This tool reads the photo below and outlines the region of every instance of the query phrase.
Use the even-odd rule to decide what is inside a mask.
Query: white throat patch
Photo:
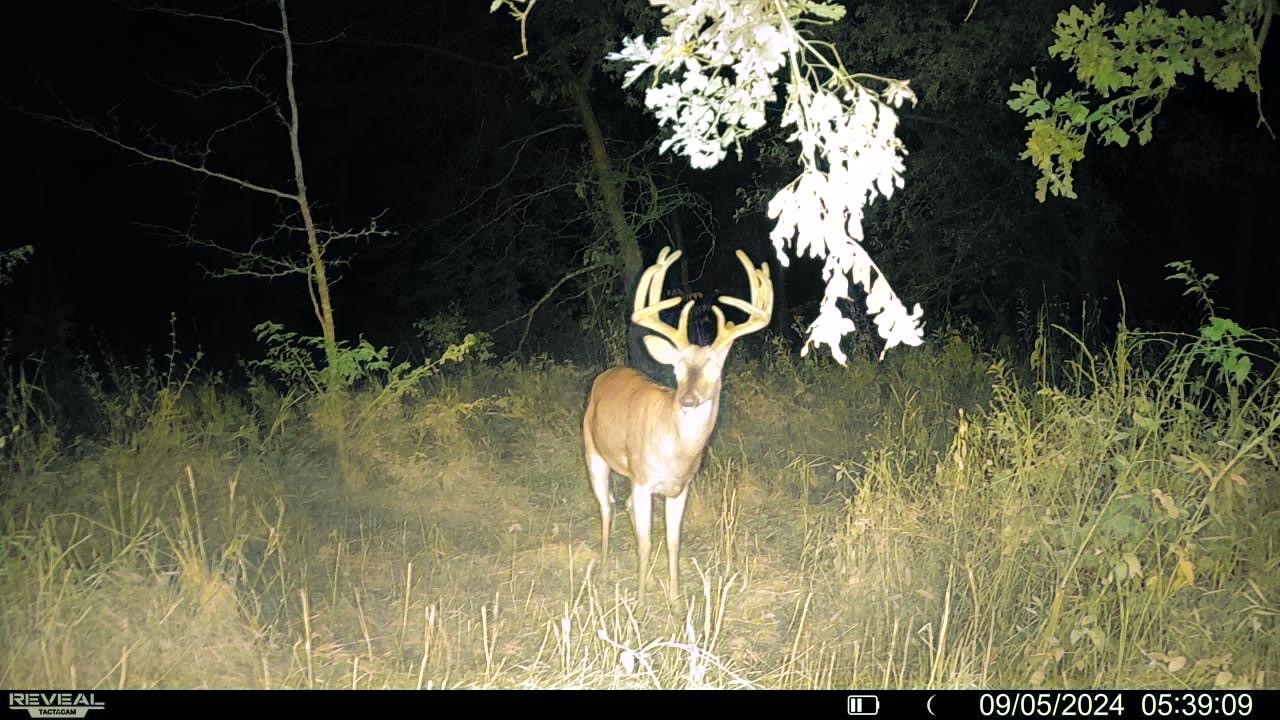
[[[714,405],[714,397],[693,408],[686,408],[678,405],[677,418],[683,434],[687,431],[699,431],[706,427],[712,419],[711,415]]]

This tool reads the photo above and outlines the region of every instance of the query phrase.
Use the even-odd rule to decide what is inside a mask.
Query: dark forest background
[[[297,47],[297,82],[309,192],[320,222],[337,229],[359,228],[375,217],[392,235],[349,243],[334,288],[338,337],[392,346],[406,357],[428,352],[420,322],[447,314],[458,328],[492,332],[496,349],[604,362],[598,339],[582,330],[624,324],[622,264],[600,211],[584,132],[562,69],[595,66],[585,77],[590,106],[624,182],[624,201],[646,258],[673,241],[687,250],[681,280],[704,293],[734,285],[734,248],[771,261],[779,277],[778,331],[813,317],[820,288],[816,267],[802,262],[780,275],[760,203],[794,172],[781,138],[766,136],[712,171],[690,171],[685,161],[656,153],[655,124],[600,60],[623,36],[654,31],[654,15],[642,2],[557,2],[540,5],[529,26],[530,56],[517,61],[518,26],[481,2],[305,2],[290,8]],[[1010,85],[1036,69],[1041,79],[1070,80],[1066,69],[1046,56],[1055,14],[1067,3],[981,0],[966,22],[969,2],[852,3],[849,19],[830,31],[849,66],[910,79],[921,103],[902,112],[901,134],[909,149],[904,191],[871,207],[866,224],[869,249],[906,303],[923,303],[929,328],[965,324],[991,342],[1025,341],[1028,319],[1045,306],[1090,334],[1115,326],[1123,302],[1131,325],[1192,330],[1200,321],[1193,301],[1166,279],[1165,262],[1184,259],[1223,278],[1213,291],[1222,308],[1246,326],[1276,325],[1278,144],[1257,123],[1256,99],[1245,90],[1223,94],[1191,79],[1170,99],[1147,147],[1091,148],[1077,171],[1078,200],[1034,201],[1034,168],[1017,158],[1025,141],[1022,117],[1006,108]],[[269,319],[306,334],[318,334],[301,279],[209,278],[222,258],[156,232],[159,225],[242,249],[285,218],[281,205],[233,186],[139,159],[94,137],[14,110],[80,118],[147,147],[196,151],[211,134],[262,105],[252,93],[224,92],[193,98],[195,86],[257,72],[266,88],[278,90],[281,56],[252,28],[104,2],[67,8],[42,2],[27,7],[4,49],[8,246],[33,244],[36,254],[0,292],[0,322],[11,334],[11,354],[102,348],[132,359],[169,344],[171,312],[182,343],[199,344],[215,369],[261,354],[251,327]],[[283,182],[291,168],[279,125],[259,116],[217,134],[208,166],[265,182]],[[527,327],[521,317],[554,287]],[[1272,42],[1263,68],[1264,86],[1277,53]],[[1274,94],[1266,94],[1263,110],[1276,118]],[[557,285],[566,274],[589,265],[600,266]],[[1191,11],[1214,12],[1214,3],[1189,3]]]

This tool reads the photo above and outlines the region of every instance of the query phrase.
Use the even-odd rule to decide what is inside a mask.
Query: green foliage
[[[459,329],[451,318],[441,317],[414,325],[439,353],[436,359],[416,367],[406,362],[393,365],[390,358],[391,350],[387,347],[376,347],[363,338],[353,347],[343,342],[338,343],[337,363],[332,371],[337,373],[342,388],[349,388],[363,381],[378,378],[394,383],[420,378],[432,373],[440,364],[458,362],[467,357],[480,360],[491,357],[491,345],[485,333],[469,333],[451,342],[442,339]],[[324,355],[323,337],[305,336],[285,329],[283,325],[268,321],[254,327],[257,339],[266,346],[266,358],[249,362],[249,368],[266,370],[294,389],[304,389],[310,394],[318,394],[325,389],[321,365]]]
[[[1208,292],[1218,277],[1211,273],[1200,274],[1189,261],[1174,261],[1165,266],[1175,271],[1165,279],[1182,281],[1187,287],[1182,295],[1195,297],[1206,316],[1197,336],[1184,353],[1185,367],[1179,370],[1180,376],[1190,377],[1189,385],[1195,395],[1205,395],[1210,387],[1225,388],[1225,393],[1213,396],[1213,410],[1239,421],[1240,406],[1246,394],[1266,386],[1266,378],[1255,369],[1255,358],[1274,372],[1277,359],[1267,351],[1271,343],[1256,333],[1245,329],[1234,321],[1216,314],[1216,305]],[[1193,365],[1207,368],[1208,377],[1195,377]],[[1237,435],[1245,429],[1237,422],[1232,425],[1232,434]]]
[[[13,272],[16,267],[28,261],[34,252],[34,248],[31,244],[8,249],[0,249],[0,287],[11,282]]]
[[[256,339],[267,347],[265,359],[250,361],[250,367],[266,370],[277,376],[291,387],[308,387],[317,394],[325,388],[324,371],[321,366],[324,355],[324,339],[319,336],[306,336],[285,329],[282,324],[266,321],[254,327]],[[373,372],[385,372],[391,369],[388,347],[377,348],[362,337],[355,347],[339,341],[335,366],[328,369],[339,377],[341,387],[348,387]]]
[[[1219,278],[1216,274],[1210,273],[1200,274],[1194,267],[1190,261],[1175,261],[1165,264],[1168,269],[1176,271],[1165,277],[1169,280],[1177,280],[1182,282],[1187,286],[1182,296],[1194,296],[1206,314],[1213,316],[1215,306],[1209,292],[1211,287]]]
[[[1033,77],[1013,84],[1008,106],[1027,118],[1028,141],[1021,158],[1030,160],[1041,174],[1036,186],[1036,198],[1043,203],[1048,195],[1076,198],[1071,176],[1075,163],[1083,158],[1088,140],[1126,148],[1132,138],[1144,146],[1153,136],[1153,122],[1181,77],[1197,74],[1220,91],[1232,92],[1242,84],[1257,97],[1261,92],[1259,69],[1262,50],[1257,30],[1272,11],[1270,0],[1226,0],[1219,16],[1191,16],[1184,10],[1173,14],[1151,2],[1126,12],[1120,22],[1114,22],[1103,2],[1087,12],[1074,5],[1058,15],[1049,55],[1068,64],[1082,87],[1053,96],[1052,84]]]
[[[1208,316],[1192,349],[1192,353],[1201,357],[1215,370],[1218,380],[1229,385],[1235,390],[1239,390],[1249,377],[1253,364],[1242,343],[1248,340],[1263,341],[1258,335],[1246,330],[1232,320],[1218,316],[1215,312],[1215,304],[1209,294],[1209,288],[1219,278],[1210,272],[1200,276],[1189,261],[1174,261],[1165,266],[1176,271],[1165,279],[1182,281],[1188,286],[1183,295],[1195,295]]]
[[[1253,363],[1239,343],[1250,334],[1232,320],[1215,316],[1201,329],[1197,348],[1203,355],[1206,361],[1216,369],[1219,379],[1235,387],[1242,386],[1248,378]]]
[[[437,358],[442,362],[453,362],[462,359],[464,353],[474,362],[485,362],[493,358],[492,344],[487,333],[467,333],[467,319],[460,306],[455,303],[450,305],[449,309],[430,318],[415,320],[412,326],[426,358]]]

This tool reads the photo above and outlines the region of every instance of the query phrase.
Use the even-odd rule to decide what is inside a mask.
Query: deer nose
[[[700,406],[704,400],[694,393],[684,393],[679,399],[679,404],[685,408],[694,408]]]

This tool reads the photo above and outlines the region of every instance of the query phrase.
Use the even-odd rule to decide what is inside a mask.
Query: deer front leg
[[[601,572],[606,572],[609,550],[609,539],[611,528],[611,522],[613,509],[609,489],[610,469],[604,458],[589,451],[586,458],[591,485],[598,502],[601,516],[602,541],[601,562]]]
[[[682,517],[685,509],[688,493],[688,485],[675,497],[667,498],[665,502],[665,529],[667,542],[669,573],[668,598],[673,602],[679,597],[678,580],[679,575],[678,562]]]
[[[645,489],[638,484],[633,483],[631,498],[631,513],[637,540],[639,559],[639,595],[637,603],[643,603],[647,585],[647,570],[651,544],[652,495]]]

